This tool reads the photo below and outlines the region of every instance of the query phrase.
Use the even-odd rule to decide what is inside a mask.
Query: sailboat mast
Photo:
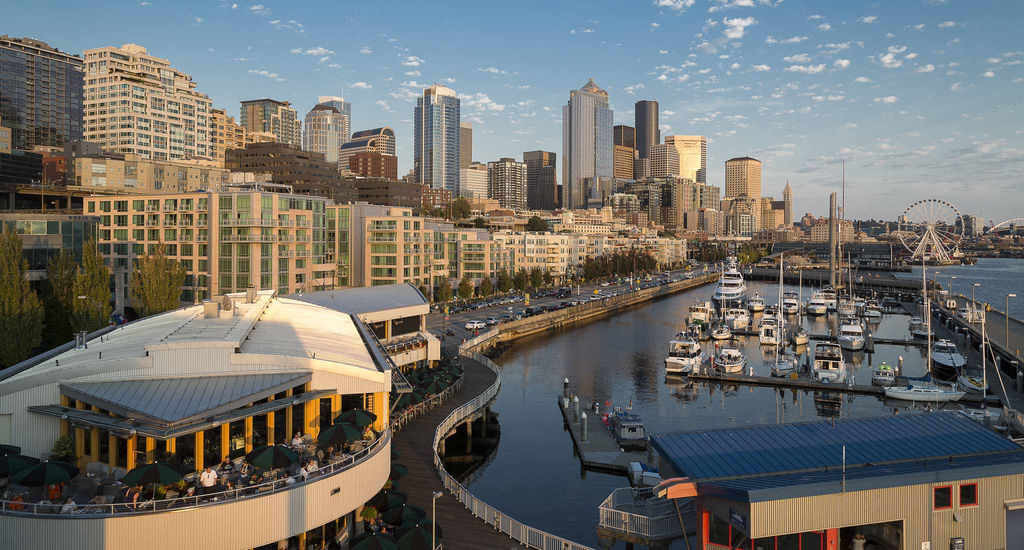
[[[783,272],[784,252],[781,251],[779,261],[779,285],[778,296],[777,315],[779,322],[778,334],[776,336],[776,365],[779,365],[780,346],[782,338],[785,333],[784,328],[784,320],[785,316],[782,309],[783,283]]]
[[[930,306],[927,292],[926,265],[922,257],[922,290],[923,304],[925,316],[927,336],[926,345],[927,352],[926,367],[928,374],[931,375],[932,369],[932,347],[931,343],[932,337],[931,319],[930,312]]]

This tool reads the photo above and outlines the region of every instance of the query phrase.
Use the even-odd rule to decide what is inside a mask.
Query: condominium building
[[[512,158],[505,158],[488,163],[488,197],[497,200],[502,208],[506,208],[514,210],[525,210],[527,206],[527,166],[525,162],[519,162]]]
[[[636,147],[639,158],[646,158],[649,156],[650,148],[660,143],[659,112],[659,105],[657,101],[647,100],[643,100],[635,103],[634,112],[636,135]]]
[[[493,234],[494,240],[501,244],[502,263],[509,266],[511,272],[523,269],[528,271],[537,268],[547,272],[557,279],[564,279],[570,265],[572,235],[543,232],[524,232],[498,231]]]
[[[446,189],[454,195],[458,194],[460,163],[460,101],[453,89],[440,85],[434,85],[424,90],[414,110],[414,169],[418,183],[438,189]]]
[[[196,84],[189,75],[171,66],[168,60],[149,55],[145,47],[134,44],[85,50],[84,123],[84,140],[101,144],[105,150],[158,160],[173,160],[214,157],[215,153],[211,115],[212,99],[196,90]]]
[[[556,153],[538,150],[523,152],[523,160],[526,165],[527,191],[526,199],[528,208],[540,210],[554,210],[560,206],[561,198],[558,191],[556,164]]]
[[[650,177],[655,178],[661,178],[679,176],[681,172],[680,167],[680,159],[677,149],[673,146],[666,143],[651,146],[648,150],[648,159],[650,163]]]
[[[230,190],[232,191],[90,197],[85,198],[85,214],[100,217],[98,246],[113,271],[115,286],[115,303],[119,312],[130,303],[130,273],[138,257],[153,253],[162,245],[166,256],[183,264],[187,275],[182,291],[182,302],[190,303],[228,292],[244,291],[250,287],[259,290],[276,290],[283,294],[335,287],[335,260],[329,250],[326,232],[327,199],[287,193]]]
[[[636,145],[636,132],[633,127],[622,125],[617,125],[613,127],[613,141],[614,145],[613,162],[614,167],[613,172],[614,177],[618,179],[629,180],[634,179],[634,164],[638,157]]]
[[[364,177],[385,178],[392,180],[397,180],[397,173],[398,167],[397,156],[384,154],[375,152],[360,152],[348,157],[348,164],[347,169],[352,173],[358,176]]]
[[[354,200],[361,201],[376,205],[382,205],[413,208],[421,206],[423,198],[422,194],[424,187],[418,184],[401,182],[396,180],[380,177],[348,177],[343,179],[343,185],[350,187],[354,190]]]
[[[41,41],[30,38],[18,38],[2,35],[0,39],[0,116],[5,116],[9,134],[6,140],[0,136],[0,152],[8,152],[12,149],[30,150],[37,145],[60,146],[67,142],[81,140],[83,135],[83,61],[81,57],[62,52]]]
[[[434,232],[424,230],[423,218],[413,216],[411,208],[356,203],[345,207],[349,211],[350,271],[349,285],[354,286],[375,286],[410,283],[417,287],[431,286]]]
[[[336,164],[326,161],[322,153],[303,151],[297,147],[281,143],[250,143],[243,149],[233,149],[226,152],[225,167],[232,171],[263,173],[272,173],[272,182],[292,186],[297,193],[317,195],[342,200],[341,180]]]
[[[665,144],[673,146],[679,154],[680,176],[702,184],[706,183],[707,151],[707,136],[687,135],[672,135],[665,137]]]
[[[245,128],[235,122],[234,117],[228,115],[224,109],[213,108],[211,112],[211,119],[213,150],[213,158],[223,165],[225,158],[225,152],[230,149],[244,149],[249,140]]]
[[[12,132],[10,128],[4,125],[2,116],[0,116],[0,154],[10,154],[12,151]]]
[[[395,138],[394,131],[388,127],[382,127],[355,132],[348,141],[341,145],[338,162],[341,170],[351,169],[351,158],[360,153],[377,153],[395,158],[395,176],[385,176],[397,178],[397,162]]]
[[[66,184],[99,193],[180,193],[203,190],[220,190],[228,181],[228,171],[213,161],[200,162],[180,161],[164,161],[145,159],[135,155],[102,154],[73,157],[73,173]]]
[[[727,160],[725,164],[725,198],[731,198],[745,196],[760,199],[762,191],[762,163],[758,160],[751,157],[738,157]]]
[[[586,207],[587,195],[584,180],[588,178],[612,178],[614,174],[612,129],[613,123],[613,113],[609,106],[608,94],[591,80],[578,90],[572,90],[567,105],[563,106],[563,161],[562,196],[561,207],[572,209]]]
[[[471,123],[467,122],[460,122],[460,139],[459,141],[460,169],[466,169],[473,161],[473,128]]]
[[[274,136],[276,142],[293,146],[299,149],[302,145],[301,132],[301,124],[296,111],[289,102],[266,98],[262,99],[241,101],[240,124],[250,133],[268,133]]]
[[[460,170],[460,180],[459,193],[461,197],[473,199],[484,199],[488,198],[488,169],[486,164],[477,162],[471,162],[467,167]],[[528,164],[528,178],[532,175]]]
[[[306,116],[302,138],[304,150],[322,153],[328,162],[338,163],[340,159],[340,149],[343,144],[348,141],[350,132],[351,105],[340,97],[326,96],[319,96],[318,102]]]

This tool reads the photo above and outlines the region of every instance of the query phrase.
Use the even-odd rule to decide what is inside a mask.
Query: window
[[[933,509],[936,510],[952,509],[952,486],[942,486],[933,488]]]
[[[978,506],[978,488],[977,483],[971,483],[969,484],[962,484],[959,488],[959,506],[963,507],[968,506]]]

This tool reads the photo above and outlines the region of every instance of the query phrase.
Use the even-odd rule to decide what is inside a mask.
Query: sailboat
[[[964,391],[959,390],[954,386],[936,384],[931,377],[932,370],[931,321],[930,303],[927,293],[926,267],[922,259],[922,277],[923,283],[922,287],[924,314],[927,325],[927,361],[928,375],[924,380],[916,381],[905,386],[891,386],[884,389],[885,396],[890,398],[913,401],[940,402],[957,401],[965,395]]]
[[[796,371],[797,364],[796,357],[784,354],[785,315],[778,315],[778,323],[775,342],[776,352],[776,361],[770,372],[772,376],[786,376]],[[783,268],[784,252],[779,257],[779,306],[781,309],[783,302]]]
[[[795,346],[807,345],[809,341],[809,334],[803,326],[802,323],[803,307],[798,308],[796,327],[792,334],[792,341]],[[802,305],[802,268],[799,274],[799,284],[798,303]]]

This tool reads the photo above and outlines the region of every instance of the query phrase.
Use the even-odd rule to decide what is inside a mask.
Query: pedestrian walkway
[[[431,500],[433,492],[442,490],[440,480],[433,468],[433,451],[431,447],[435,429],[451,411],[480,394],[495,381],[495,373],[474,361],[464,359],[462,363],[464,370],[463,388],[443,404],[410,422],[396,435],[392,447],[400,456],[392,461],[407,466],[409,474],[399,482],[399,490],[407,495],[409,503],[424,509],[429,517],[431,513]],[[515,549],[522,548],[518,543],[499,533],[475,516],[446,491],[436,502],[437,524],[444,532],[443,540],[446,550],[477,549]]]

